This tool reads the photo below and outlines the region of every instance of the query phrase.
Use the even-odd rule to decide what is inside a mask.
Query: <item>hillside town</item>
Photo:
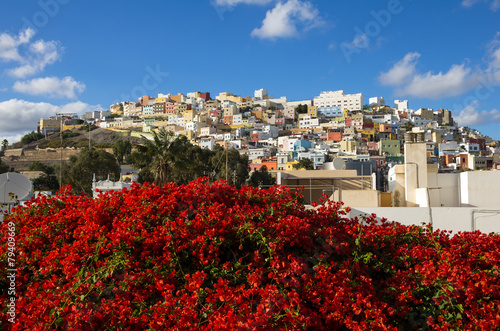
[[[157,97],[143,96],[137,102],[125,101],[111,105],[109,111],[88,112],[83,115],[84,125],[92,123],[100,127],[117,131],[129,131],[133,134],[147,134],[162,127],[179,135],[184,135],[203,148],[213,149],[215,143],[239,150],[243,154],[247,154],[251,162],[251,170],[258,170],[265,165],[269,171],[292,170],[294,164],[303,159],[311,159],[314,169],[329,169],[332,158],[339,157],[346,161],[346,168],[371,169],[371,173],[381,172],[383,176],[391,166],[403,164],[405,133],[418,133],[421,142],[425,142],[428,161],[437,164],[440,172],[489,169],[500,167],[500,150],[497,142],[475,130],[467,127],[458,127],[454,121],[450,110],[421,108],[416,110],[410,108],[408,100],[394,100],[393,108],[381,97],[372,97],[365,105],[362,93],[346,94],[342,91],[326,91],[310,100],[288,101],[287,97],[275,98],[269,96],[266,89],[256,90],[253,97],[243,97],[224,92],[212,99],[209,93],[196,92],[173,95],[160,93]],[[61,122],[60,118],[41,119],[37,128],[43,135],[60,130]],[[74,126],[79,117],[75,115],[64,119],[64,126]],[[379,188],[384,191],[388,188],[381,182]],[[360,161],[372,166],[356,166]]]
[[[248,157],[251,172],[266,170],[276,178],[278,184],[292,186],[305,186],[306,203],[317,201],[323,193],[350,206],[369,207],[412,207],[423,206],[454,207],[472,205],[490,205],[495,201],[485,202],[484,197],[477,197],[478,202],[472,203],[473,196],[465,192],[472,188],[463,186],[484,182],[496,186],[497,179],[467,179],[476,176],[486,177],[479,170],[500,169],[500,150],[498,142],[471,128],[458,126],[449,109],[412,109],[408,100],[394,100],[393,104],[386,103],[383,97],[370,97],[367,103],[362,93],[347,94],[343,91],[325,91],[310,100],[289,101],[286,96],[274,99],[265,89],[258,89],[253,96],[242,97],[224,91],[213,98],[209,92],[198,92],[171,94],[160,94],[156,97],[145,95],[134,101],[124,101],[111,105],[109,111],[87,112],[80,118],[75,114],[43,119],[38,123],[38,132],[45,135],[70,128],[92,125],[128,136],[150,136],[162,128],[178,136],[186,136],[192,144],[212,151],[217,144],[227,150],[235,150]]]

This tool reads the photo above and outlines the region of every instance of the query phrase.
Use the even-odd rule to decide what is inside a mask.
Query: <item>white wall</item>
[[[461,195],[461,205],[465,206],[487,208],[500,206],[500,171],[491,170],[493,171],[471,171],[460,173]]]
[[[472,231],[479,230],[485,233],[489,233],[493,232],[500,233],[500,210],[497,206],[495,213],[486,212],[482,209],[465,207],[459,208],[436,207],[431,209],[433,224],[433,229],[448,230],[456,233],[460,231]],[[420,208],[416,207],[412,208],[397,207],[389,208],[369,208],[352,208],[348,216],[353,217],[375,213],[380,220],[383,217],[390,221],[397,222],[404,225],[417,225],[428,224],[430,220],[429,212],[429,208]]]
[[[459,173],[428,173],[428,185],[430,189],[431,205],[433,207],[460,207]],[[437,194],[437,198],[433,198],[436,196]]]

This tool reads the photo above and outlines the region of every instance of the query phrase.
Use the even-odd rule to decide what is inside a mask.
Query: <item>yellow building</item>
[[[216,98],[220,101],[223,101],[228,100],[230,99],[228,98],[233,96],[233,94],[229,92],[220,92],[218,98]]]
[[[194,118],[196,114],[194,110],[185,110],[183,114],[185,123],[192,122],[193,122]]]
[[[156,104],[165,103],[169,101],[167,97],[163,97],[161,98],[156,98],[155,101]]]
[[[294,168],[294,165],[299,163],[297,162],[299,161],[290,161],[286,163],[286,171],[289,171],[298,170]]]
[[[59,131],[61,124],[61,120],[59,119],[41,119],[40,122],[40,132],[43,134],[50,132],[52,132]]]
[[[241,103],[245,101],[245,98],[238,96],[233,96],[230,100],[236,103]]]
[[[183,98],[183,97],[182,93],[177,93],[179,94],[175,96],[171,96],[170,99],[175,102],[177,103],[181,103]]]
[[[340,144],[340,148],[342,152],[347,152],[354,153],[359,145],[360,144],[356,141],[341,141]]]
[[[240,103],[245,102],[246,99],[242,97],[233,95],[232,93],[228,92],[221,92],[220,94],[219,92],[218,100],[220,101],[224,101],[226,100],[231,101],[236,103]]]
[[[177,113],[180,113],[181,114],[187,111],[187,104],[183,103],[177,103],[176,105],[177,109]]]
[[[318,107],[316,106],[314,106],[308,105],[308,116],[314,117],[318,117],[317,116]]]

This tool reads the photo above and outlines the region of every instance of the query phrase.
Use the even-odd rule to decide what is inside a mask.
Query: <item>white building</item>
[[[207,138],[203,138],[201,141],[200,146],[202,149],[206,149],[213,150],[215,144],[215,140],[213,137],[209,137]]]
[[[263,125],[261,131],[268,134],[272,138],[277,138],[279,135],[279,129],[277,126],[271,125]]]
[[[185,121],[184,116],[180,115],[181,116],[176,117],[176,121],[175,125],[178,126],[184,127],[185,125]]]
[[[268,96],[268,91],[265,89],[258,89],[260,90],[255,90],[254,94],[254,98],[257,100],[259,100],[266,99]]]
[[[373,98],[369,98],[369,106],[374,107],[380,107],[385,106],[385,101],[383,97],[371,97]]]
[[[394,100],[395,108],[397,110],[403,111],[408,109],[408,100]]]
[[[299,120],[299,128],[302,129],[306,129],[315,128],[319,127],[319,119],[317,118],[311,118],[310,116],[306,116],[301,120]]]
[[[249,160],[257,159],[262,158],[269,157],[270,155],[267,149],[263,148],[256,148],[254,149],[249,149],[248,154],[249,152]]]
[[[233,116],[233,120],[232,124],[235,125],[242,125],[243,123],[243,114],[239,113],[240,114],[234,114]]]
[[[120,177],[120,181],[116,182],[111,181],[108,176],[107,180],[97,181],[96,180],[95,175],[94,175],[92,184],[93,198],[98,198],[101,191],[103,193],[111,191],[120,191],[124,188],[130,189],[132,185],[131,183],[124,183]]]
[[[185,130],[188,131],[197,131],[198,127],[198,123],[196,122],[189,122],[185,124]]]
[[[363,97],[362,93],[354,94],[345,94],[343,90],[337,91],[327,91],[321,92],[319,96],[314,98],[314,105],[318,107],[330,107],[339,106],[350,111],[362,110],[363,106]]]
[[[208,136],[212,135],[216,133],[216,128],[208,126],[200,129],[200,136],[205,137],[203,136]]]
[[[432,123],[433,121],[434,120],[427,119],[422,117],[418,115],[415,115],[411,117],[411,122],[416,126],[414,127],[419,127],[423,128],[427,127],[427,125]]]
[[[299,101],[287,101],[286,107],[292,107],[294,110],[297,106],[302,105],[312,106],[317,104],[313,104],[313,100],[303,100]]]

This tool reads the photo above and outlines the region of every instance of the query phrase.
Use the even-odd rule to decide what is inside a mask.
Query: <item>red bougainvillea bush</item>
[[[16,209],[2,224],[0,298],[2,303],[0,321],[2,330],[150,330],[181,329],[234,330],[261,329],[357,330],[470,329],[491,330],[500,328],[500,236],[475,233],[462,233],[454,236],[428,228],[403,226],[386,222],[378,224],[371,217],[365,220],[345,219],[338,203],[329,203],[315,210],[306,210],[295,192],[277,186],[266,190],[249,187],[236,188],[220,182],[212,183],[200,180],[185,186],[167,185],[161,189],[152,185],[134,186],[129,190],[102,195],[100,199],[71,195],[67,189],[55,198],[40,198]],[[15,319],[10,319],[7,264],[9,223],[15,225]]]

